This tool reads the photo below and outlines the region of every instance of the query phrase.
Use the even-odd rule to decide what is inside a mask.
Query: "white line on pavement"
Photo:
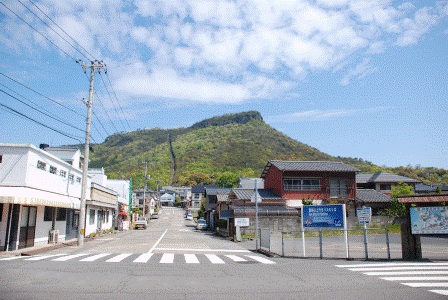
[[[207,252],[224,252],[243,253],[249,253],[252,251],[246,250],[239,250],[221,249],[203,249],[185,248],[156,248],[152,250],[165,251],[188,251]]]
[[[411,277],[413,276],[408,276],[406,277],[380,277],[381,279],[391,281],[448,281],[448,276],[430,276],[426,277],[420,276]]]
[[[185,260],[186,263],[191,264],[198,264],[200,263],[198,259],[195,254],[184,254]]]
[[[167,233],[168,229],[165,230],[165,231],[158,240],[153,246],[147,253],[152,253],[153,251],[157,246],[163,238],[166,233]]]
[[[161,257],[160,263],[167,264],[172,264],[174,261],[174,254],[170,253],[165,253],[164,255],[163,253],[162,259]]]
[[[82,259],[79,261],[87,262],[91,262],[103,257],[110,255],[112,254],[110,253],[103,253],[101,254],[93,255],[93,256]]]
[[[205,255],[210,261],[211,262],[214,264],[225,264],[225,262],[216,255],[214,254],[205,254]]]
[[[120,262],[124,259],[133,254],[131,253],[124,253],[119,255],[118,255],[106,261],[107,262]]]
[[[24,258],[26,256],[10,256],[12,257],[8,257],[0,259],[1,260],[3,261],[12,260]]]
[[[448,296],[448,290],[428,290],[431,292],[439,294]]]
[[[356,268],[350,269],[348,270],[355,271],[385,271],[389,270],[391,271],[410,270],[448,270],[448,266],[442,266],[438,267],[434,266],[435,267],[429,266],[428,267],[422,266],[417,266],[413,267],[410,266],[406,267],[397,267],[381,268],[383,267],[375,268]]]
[[[144,263],[148,262],[151,257],[152,257],[153,253],[145,253],[141,255],[138,258],[133,261],[135,263]]]
[[[243,262],[248,261],[243,258],[238,256],[232,255],[224,255],[227,257],[231,259],[236,262]]]
[[[276,263],[272,261],[264,258],[263,257],[248,255],[246,255],[246,256],[255,260],[262,263],[267,264],[274,264]]]
[[[412,287],[448,287],[448,282],[431,282],[427,283],[423,282],[420,282],[416,283],[402,283],[400,284]]]
[[[88,253],[81,253],[83,254],[78,254],[70,255],[54,259],[52,260],[55,261],[65,261],[75,258],[88,255]]]
[[[396,271],[394,272],[367,272],[363,273],[363,274],[371,276],[387,276],[406,275],[448,275],[448,271]]]
[[[30,261],[36,261],[41,260],[52,257],[63,256],[68,254],[55,254],[53,255],[49,255],[37,256],[30,258],[25,259],[25,260]]]
[[[349,265],[351,264],[343,265],[336,265],[337,267],[344,268],[352,268],[373,267],[377,267],[398,266],[448,266],[448,263],[373,263],[369,264],[355,264]]]

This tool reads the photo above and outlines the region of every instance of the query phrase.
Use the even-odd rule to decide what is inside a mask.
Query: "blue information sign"
[[[345,208],[343,204],[336,204],[334,205],[306,205],[302,207],[302,220],[303,228],[341,228],[345,228]]]

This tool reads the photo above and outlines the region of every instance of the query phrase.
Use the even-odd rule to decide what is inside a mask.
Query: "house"
[[[174,192],[180,198],[182,203],[184,203],[188,204],[189,199],[191,199],[191,187],[179,186],[164,186],[163,185],[162,190],[169,190]]]
[[[78,220],[81,194],[82,162],[83,157],[78,149],[49,148],[46,144],[39,148],[32,145],[18,144],[0,144],[0,246],[2,250],[8,251],[35,246],[52,242],[62,241],[77,237],[78,231]],[[86,199],[90,199],[90,195],[86,195]]]
[[[90,191],[91,191],[90,199],[86,201],[86,215],[85,236],[89,235],[93,233],[100,232],[113,229],[115,227],[113,223],[114,216],[117,214],[118,208],[118,193],[110,189],[96,183],[92,182]]]
[[[160,196],[160,200],[161,206],[168,206],[172,207],[173,206],[175,202],[176,194],[172,191],[165,190],[160,192],[164,193]]]
[[[421,194],[436,193],[437,191],[438,188],[440,192],[441,193],[448,193],[448,186],[441,184],[429,184],[417,183],[415,186],[415,193],[417,194]]]
[[[227,232],[220,234],[232,237],[235,231],[235,226],[243,222],[245,226],[241,226],[241,234],[255,234],[255,223],[257,211],[258,211],[259,223],[260,227],[272,229],[274,231],[287,231],[299,230],[300,226],[297,209],[291,208],[286,206],[286,199],[279,196],[271,190],[267,189],[257,189],[257,197],[259,204],[255,206],[255,192],[254,188],[246,189],[240,188],[236,188],[231,190],[227,198],[218,199],[217,204],[217,210],[219,215],[219,219],[228,221],[227,226]]]
[[[204,196],[206,200],[205,203],[205,208],[206,212],[205,217],[206,220],[209,225],[209,229],[213,231],[214,229],[214,221],[220,217],[218,217],[219,213],[217,211],[217,203],[220,202],[226,201],[231,191],[231,188],[226,188],[206,187]]]
[[[200,209],[202,200],[205,198],[205,191],[207,187],[210,188],[218,188],[218,186],[214,185],[196,185],[192,187],[191,192],[191,201],[189,209],[194,211],[198,211]]]
[[[141,212],[143,209],[144,197],[145,199],[145,206],[146,214],[152,215],[156,209],[157,205],[158,192],[148,189],[135,189],[134,191],[133,189],[132,201],[132,205],[133,209],[138,207]]]
[[[411,186],[414,191],[415,189],[415,185],[421,183],[421,181],[415,179],[393,174],[385,172],[378,172],[373,174],[371,173],[360,173],[356,175],[356,183],[358,189],[372,189],[385,194],[390,195],[392,186],[396,185],[400,182],[405,183]]]
[[[388,204],[392,200],[390,196],[380,192],[373,189],[356,189],[356,201],[358,207],[366,206],[367,207],[371,207],[372,215],[377,216],[382,209],[386,208]]]
[[[360,170],[341,162],[323,161],[292,161],[272,160],[267,163],[260,177],[264,179],[264,185],[265,189],[269,189],[282,198],[286,199],[286,206],[299,208],[303,205],[303,201],[309,201],[314,204],[335,203],[343,203],[347,204],[347,212],[354,211],[355,207],[356,191],[356,175]]]

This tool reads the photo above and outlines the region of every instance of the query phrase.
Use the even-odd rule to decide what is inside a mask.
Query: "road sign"
[[[363,207],[357,209],[357,214],[358,220],[360,224],[367,224],[371,223],[372,213],[371,207]]]
[[[345,206],[341,204],[336,204],[332,205],[306,205],[302,207],[302,211],[303,219],[302,224],[303,228],[345,228]]]

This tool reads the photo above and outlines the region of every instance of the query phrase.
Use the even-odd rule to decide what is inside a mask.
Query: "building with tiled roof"
[[[356,181],[358,189],[372,189],[386,194],[390,194],[392,186],[396,185],[400,182],[405,183],[411,186],[415,191],[415,185],[420,183],[422,181],[411,178],[385,172],[378,172],[376,173],[361,173],[356,175]]]

